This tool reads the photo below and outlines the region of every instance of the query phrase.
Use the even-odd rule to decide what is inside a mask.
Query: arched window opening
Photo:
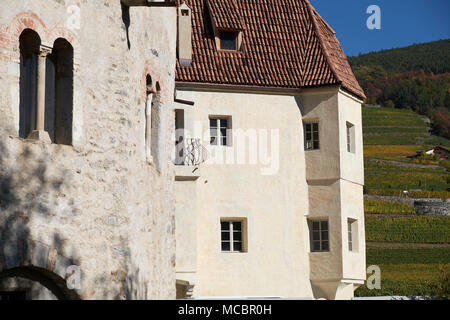
[[[53,142],[59,144],[64,144],[68,145],[72,144],[73,109],[73,63],[74,51],[72,45],[66,40],[62,38],[58,38],[54,43],[52,54],[52,60],[54,64],[54,127],[52,131],[54,135]],[[47,117],[47,119],[51,119],[53,117]]]
[[[40,50],[41,40],[38,34],[34,31],[30,29],[25,29],[21,34],[19,38],[20,48],[20,93],[19,116],[19,136],[26,139],[30,133],[35,129],[36,119],[37,89],[37,79],[38,57]]]

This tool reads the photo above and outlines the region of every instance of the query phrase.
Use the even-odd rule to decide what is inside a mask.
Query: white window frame
[[[232,252],[239,253],[246,252],[245,241],[245,237],[244,239],[246,225],[244,220],[236,219],[229,219],[225,218],[220,220],[221,226],[220,230],[221,236],[220,246],[221,252],[227,253]],[[234,236],[235,230],[233,229],[234,225],[233,224],[235,223],[240,223],[241,225],[241,230],[235,231],[238,232],[240,231],[241,236],[241,240],[234,240]],[[223,242],[229,242],[230,246],[230,250],[223,250],[222,246]],[[226,232],[229,233],[229,240],[223,240],[222,236],[222,232]],[[241,244],[241,249],[239,250],[235,250],[234,246],[234,242],[240,242]],[[223,230],[222,227],[222,223],[228,223],[229,229],[227,230]]]
[[[231,145],[229,138],[230,137],[229,130],[231,130],[231,117],[210,116],[209,119],[210,137],[210,145],[215,146],[227,146]],[[217,122],[216,127],[212,127],[211,124],[211,120],[216,120]],[[211,135],[211,132],[214,128],[216,131],[216,136]],[[211,140],[214,137],[216,142],[217,143],[213,143]],[[226,122],[226,126],[222,126],[223,122],[224,123],[224,119]],[[225,129],[225,135],[222,134],[222,129]],[[225,144],[223,144],[223,138],[225,138]]]

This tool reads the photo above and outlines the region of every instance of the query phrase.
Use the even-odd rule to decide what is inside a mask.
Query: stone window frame
[[[220,235],[221,233],[220,242],[221,245],[220,250],[223,253],[244,253],[248,252],[247,237],[247,218],[234,218],[224,217],[220,219]],[[228,243],[229,245],[228,249],[224,248],[224,244]],[[236,249],[236,243],[240,243],[240,248]],[[240,230],[235,230],[235,229],[240,223]],[[240,239],[235,239],[236,235],[239,235]]]

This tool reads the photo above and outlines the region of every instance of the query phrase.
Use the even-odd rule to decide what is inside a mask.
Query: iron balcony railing
[[[175,164],[178,165],[193,166],[197,166],[206,161],[208,152],[206,148],[199,142],[202,140],[193,138],[183,139],[181,138],[176,144],[176,155]]]

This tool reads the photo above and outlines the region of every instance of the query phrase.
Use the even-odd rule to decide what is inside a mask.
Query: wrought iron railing
[[[206,161],[208,152],[206,148],[200,143],[201,139],[189,138],[179,142],[176,147],[177,156],[176,157],[176,164],[179,165],[193,166],[197,166]]]

